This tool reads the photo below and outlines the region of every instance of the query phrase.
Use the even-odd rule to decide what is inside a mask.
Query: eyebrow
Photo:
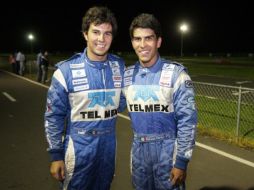
[[[134,34],[133,38],[147,38],[156,37],[155,34],[150,34],[152,35],[144,36],[135,36]]]

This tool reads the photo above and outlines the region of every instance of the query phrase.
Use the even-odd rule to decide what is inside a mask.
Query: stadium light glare
[[[182,58],[183,55],[183,37],[184,33],[186,33],[189,29],[188,25],[184,23],[182,24],[181,24],[179,28],[181,33],[181,51],[180,54]]]
[[[27,34],[29,35],[27,36],[29,41],[30,41],[30,51],[32,55],[33,51],[33,42],[35,38],[33,34],[29,33],[31,34]]]

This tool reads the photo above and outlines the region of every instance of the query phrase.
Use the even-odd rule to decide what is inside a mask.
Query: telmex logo
[[[114,106],[115,104],[112,97],[116,96],[115,95],[115,91],[110,91],[112,92],[96,92],[90,93],[88,94],[88,98],[91,99],[91,102],[88,107],[91,108],[95,107],[97,105],[104,107],[108,106],[109,105]]]
[[[134,88],[135,92],[134,100],[138,100],[138,98],[142,99],[145,102],[151,98],[155,101],[158,101],[159,100],[155,92],[159,90],[159,87],[151,87],[139,86]]]

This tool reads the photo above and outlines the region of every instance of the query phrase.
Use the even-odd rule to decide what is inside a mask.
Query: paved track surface
[[[1,150],[0,165],[0,169],[1,173],[0,178],[1,189],[5,190],[9,189],[16,190],[49,190],[58,189],[58,183],[49,176],[49,159],[46,151],[47,143],[44,135],[43,118],[43,113],[45,109],[45,103],[47,87],[31,82],[10,74],[0,71],[0,97],[1,131],[0,146]],[[198,142],[188,169],[187,186],[187,190],[254,190],[254,152],[250,151],[207,137],[197,137]],[[117,149],[117,156],[116,173],[111,190],[131,190],[130,165],[130,152],[132,133],[130,127],[130,121],[125,117],[121,115],[118,120],[117,125],[117,136],[118,140]]]
[[[1,131],[0,146],[1,153],[0,160],[0,182],[1,186],[0,189],[5,190],[9,189],[14,190],[51,190],[56,189],[57,185],[51,178],[49,174],[49,158],[46,152],[46,139],[44,135],[43,120],[43,113],[45,109],[45,97],[47,89],[37,85],[8,74],[0,72],[0,108],[1,122],[0,127]],[[16,100],[14,102],[9,99],[11,97]],[[6,93],[10,96],[8,99]]]

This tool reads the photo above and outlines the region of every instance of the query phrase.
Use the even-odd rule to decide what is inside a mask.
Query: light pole
[[[30,49],[32,55],[33,53],[33,47],[34,35],[32,34],[28,34],[28,39],[30,42]]]
[[[183,37],[184,33],[188,31],[188,25],[186,24],[182,24],[180,25],[181,39],[181,54],[180,54],[182,58],[183,54]]]

